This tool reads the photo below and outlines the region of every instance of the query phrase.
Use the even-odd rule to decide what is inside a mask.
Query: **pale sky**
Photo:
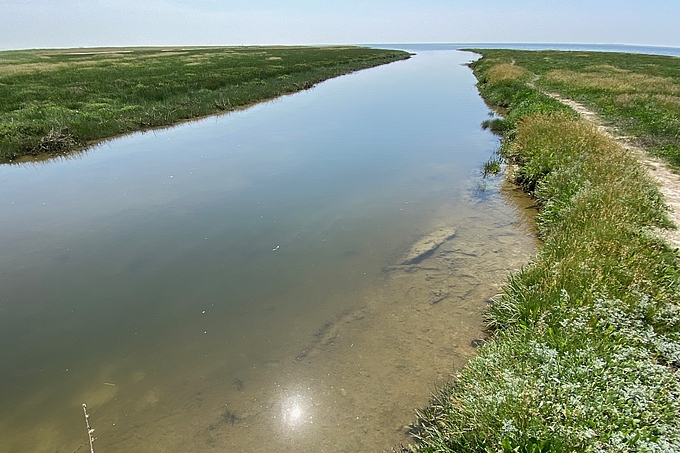
[[[680,47],[680,0],[486,0],[482,1],[462,0],[221,0],[0,0],[0,49],[145,45],[335,44],[444,42],[457,43],[579,43],[659,45]]]

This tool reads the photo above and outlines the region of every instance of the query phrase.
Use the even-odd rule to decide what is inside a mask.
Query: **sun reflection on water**
[[[308,398],[299,393],[298,393],[284,399],[282,403],[282,416],[281,416],[283,428],[287,430],[294,431],[298,430],[305,425],[314,423],[311,411],[311,405]]]

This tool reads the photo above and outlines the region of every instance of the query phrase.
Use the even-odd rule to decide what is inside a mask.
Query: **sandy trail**
[[[657,182],[659,189],[664,196],[666,203],[669,207],[669,216],[674,223],[680,227],[680,175],[672,172],[664,162],[651,156],[643,149],[633,144],[628,137],[619,134],[615,128],[605,125],[596,113],[577,102],[554,93],[545,93],[574,109],[581,117],[595,125],[601,132],[614,140],[635,156],[648,170],[649,175]],[[658,231],[674,248],[680,248],[680,229],[666,230]]]

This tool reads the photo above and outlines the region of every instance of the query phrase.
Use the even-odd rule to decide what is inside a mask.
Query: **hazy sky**
[[[279,44],[449,42],[523,42],[636,44],[680,46],[680,0],[491,0],[478,1],[468,0],[213,0],[0,0],[0,49],[43,47],[76,47],[81,46]]]

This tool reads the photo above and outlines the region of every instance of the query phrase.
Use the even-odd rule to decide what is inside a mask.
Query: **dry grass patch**
[[[622,94],[615,97],[615,103],[620,106],[626,107],[630,107],[641,101],[645,101],[653,103],[669,111],[676,111],[680,110],[680,96],[676,96],[663,94],[630,94]]]
[[[626,73],[630,73],[630,71],[611,65],[607,64],[602,64],[600,65],[595,65],[584,68],[587,71],[600,71],[605,72]]]
[[[525,81],[529,80],[534,76],[531,72],[524,68],[513,64],[503,63],[492,66],[486,73],[486,83],[493,84],[504,81]]]
[[[616,71],[604,72],[579,72],[567,70],[554,70],[547,73],[543,76],[548,83],[560,83],[585,88],[597,89],[619,93],[640,92],[663,93],[675,95],[680,93],[680,85],[676,83],[670,78]]]
[[[673,109],[677,110],[680,109],[680,96],[674,96],[668,95],[658,94],[654,96],[655,100],[665,107],[669,109]]]
[[[0,77],[43,72],[49,72],[64,69],[93,67],[105,64],[114,64],[120,66],[130,65],[136,62],[140,62],[152,57],[161,55],[150,55],[146,54],[136,55],[128,51],[126,52],[68,53],[56,54],[41,56],[40,61],[27,62],[23,62],[15,60],[0,60]],[[68,61],[63,61],[63,56],[70,57]]]
[[[150,58],[155,58],[162,57],[178,55],[182,56],[188,54],[188,51],[163,51],[165,52],[161,52],[154,54],[148,54],[144,56]]]
[[[649,98],[649,96],[645,94],[631,94],[625,93],[627,94],[620,94],[615,97],[614,102],[618,105],[624,107],[628,107],[632,106],[639,101],[644,100]]]
[[[69,63],[58,63],[40,62],[42,63],[10,64],[0,64],[0,76],[5,75],[10,75],[23,74],[41,71],[52,71],[69,66]]]
[[[181,61],[185,62],[188,65],[202,64],[203,63],[210,60],[210,56],[202,54],[189,54],[182,57]],[[231,52],[224,52],[219,54],[222,57],[226,57],[230,56]]]

